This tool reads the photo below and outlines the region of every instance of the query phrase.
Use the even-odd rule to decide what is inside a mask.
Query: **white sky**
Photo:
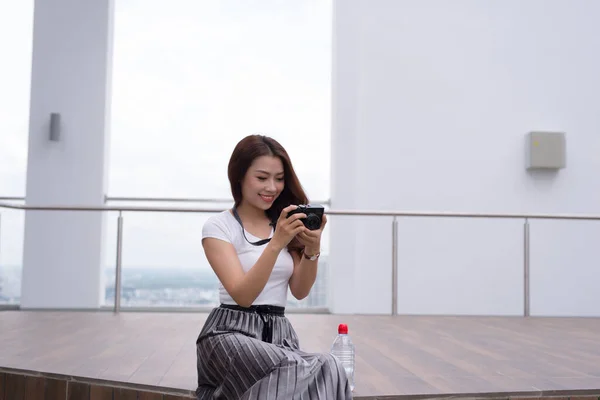
[[[311,199],[327,199],[329,195],[330,147],[331,0],[174,0],[167,3],[163,0],[116,0],[113,70],[112,125],[108,196],[189,197],[231,197],[225,168],[234,144],[247,134],[259,132],[274,136],[285,146]],[[33,0],[3,0],[0,4],[0,46],[3,60],[0,64],[0,196],[24,195],[27,158],[27,137],[33,6]],[[125,215],[124,265],[141,265],[197,267],[202,255],[198,239],[204,216],[160,214]],[[0,264],[20,265],[22,259],[23,213],[1,210]],[[113,265],[115,217],[110,216],[108,226],[108,265]]]

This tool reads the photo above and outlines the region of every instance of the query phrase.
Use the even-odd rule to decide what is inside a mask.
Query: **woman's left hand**
[[[318,230],[310,230],[307,228],[303,231],[298,234],[297,237],[300,243],[305,246],[305,254],[313,255],[320,252],[320,245],[322,233],[325,227],[327,222],[327,218],[325,214],[323,214],[321,226]]]

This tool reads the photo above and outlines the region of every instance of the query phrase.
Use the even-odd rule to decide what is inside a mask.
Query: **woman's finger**
[[[295,236],[300,236],[303,232],[305,228],[303,224],[299,225],[301,226],[296,227],[293,231]],[[305,239],[303,240],[307,240],[309,239]]]
[[[310,240],[310,236],[305,232],[307,231],[303,231],[299,233],[299,237],[303,239],[304,240],[308,240],[306,241]]]
[[[320,234],[319,231],[317,231],[307,230],[305,233],[307,237],[315,239],[319,237]]]

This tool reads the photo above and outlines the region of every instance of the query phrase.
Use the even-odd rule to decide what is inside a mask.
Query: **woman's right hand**
[[[303,213],[294,214],[288,218],[288,213],[298,207],[295,205],[290,205],[282,210],[277,222],[274,234],[270,243],[276,246],[277,250],[282,250],[292,241],[294,237],[305,229],[305,227],[301,219],[308,217]]]

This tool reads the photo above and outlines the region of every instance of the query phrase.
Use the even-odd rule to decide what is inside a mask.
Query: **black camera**
[[[288,217],[294,214],[300,213],[304,213],[307,217],[302,219],[303,224],[310,230],[317,230],[321,227],[323,214],[324,214],[324,207],[317,205],[312,205],[299,205],[296,209],[289,212]]]

